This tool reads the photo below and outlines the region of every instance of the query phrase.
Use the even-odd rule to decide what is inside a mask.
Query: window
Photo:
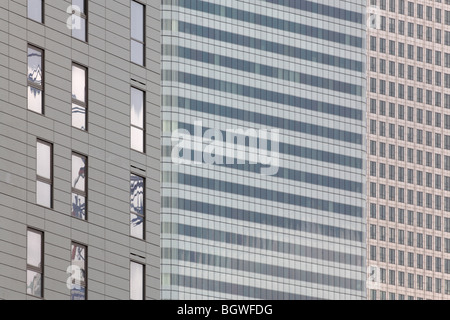
[[[145,288],[144,284],[145,274],[144,270],[145,270],[144,266],[142,264],[136,263],[132,261],[130,264],[130,299],[133,300],[144,300],[145,294]]]
[[[87,80],[87,73],[86,68],[73,64],[72,67],[72,126],[79,129],[83,130],[87,130],[86,112],[87,108],[87,88],[86,84]]]
[[[86,24],[87,18],[87,0],[72,0],[72,37],[73,37],[82,41],[86,41],[87,35],[87,22]]]
[[[145,6],[135,1],[131,1],[131,61],[135,63],[140,65],[144,65],[145,57]]]
[[[145,239],[144,238],[145,227],[144,229],[145,222],[145,203],[144,205],[145,197],[144,191],[145,189],[145,183],[143,178],[134,174],[131,174],[130,193],[130,202],[131,224],[131,236],[141,239]]]
[[[141,152],[145,152],[145,114],[146,110],[145,105],[145,95],[143,91],[131,87],[131,148],[137,151]]]
[[[43,66],[44,56],[43,50],[30,46],[28,46],[28,73],[27,77],[28,87],[28,109],[38,113],[44,114],[43,105],[44,78],[44,70]]]
[[[71,300],[86,300],[87,282],[87,248],[81,244],[72,243],[71,248],[71,265],[72,277],[69,279],[72,279],[71,294]]]
[[[26,282],[27,290],[27,294],[32,295],[38,297],[43,297],[43,287],[42,283],[43,279],[43,239],[43,233],[41,232],[30,229],[28,229],[27,234],[27,284]]]
[[[86,220],[87,190],[87,158],[81,155],[73,153],[72,156],[72,216],[82,220]]]
[[[53,183],[52,156],[52,145],[48,143],[38,140],[37,142],[36,165],[36,203],[45,207],[52,208],[52,187]]]
[[[28,0],[27,13],[28,18],[36,21],[40,23],[43,23],[43,1],[41,0]]]

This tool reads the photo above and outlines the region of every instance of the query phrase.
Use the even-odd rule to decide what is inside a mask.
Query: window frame
[[[43,0],[39,0],[41,8],[41,21],[38,21],[28,16],[30,15],[28,13],[30,1],[33,1],[31,0],[27,0],[27,19],[31,20],[37,23],[44,25],[45,23],[44,18],[45,20],[45,1]]]
[[[132,291],[131,285],[132,287],[131,270],[131,266],[133,263],[138,265],[142,266],[142,301],[145,301],[146,299],[146,265],[143,263],[139,262],[135,260],[130,260],[130,286],[129,290],[130,294],[130,300],[135,301],[140,301],[131,298]]]
[[[71,217],[83,221],[88,221],[88,179],[89,175],[88,164],[88,156],[78,152],[74,151],[72,151],[71,156],[71,163],[72,167],[73,167],[73,158],[74,156],[82,158],[86,159],[85,160],[85,174],[84,181],[85,179],[85,184],[84,186],[85,190],[84,192],[73,187],[72,184],[72,175],[71,178],[71,196],[76,195],[77,195],[81,196],[85,198],[85,217],[84,219],[76,217],[71,213]],[[71,167],[71,175],[73,174],[72,170],[74,169],[72,168]],[[71,199],[71,205],[73,204]]]
[[[146,16],[147,10],[146,6],[147,5],[142,2],[135,0],[131,0],[130,5],[130,62],[134,64],[142,67],[146,67],[146,40],[147,36],[146,31]],[[143,41],[139,40],[138,40],[132,36],[131,20],[132,14],[132,4],[133,2],[137,3],[143,7],[143,26],[142,24],[143,31]],[[133,41],[137,42],[143,46],[142,51],[143,49],[143,63],[142,65],[138,63],[133,61],[132,56],[132,43]]]
[[[88,112],[88,103],[89,99],[88,94],[88,67],[76,62],[72,62],[72,66],[71,73],[72,77],[71,82],[72,86],[71,93],[71,105],[76,104],[76,105],[84,108],[85,110],[85,128],[84,130],[77,127],[73,126],[73,124],[71,125],[72,127],[82,131],[88,132]],[[84,93],[85,97],[85,101],[83,102],[80,100],[73,98],[73,91],[74,87],[73,78],[73,68],[75,67],[84,70],[85,74],[84,75],[84,82],[85,88]],[[72,120],[73,118],[73,112],[72,115]]]
[[[41,48],[30,43],[28,43],[27,46],[27,73],[28,71],[29,64],[28,51],[30,48],[34,50],[39,51],[41,54],[41,85],[38,85],[32,82],[28,79],[28,73],[27,76],[27,110],[41,115],[45,115],[45,50]],[[40,113],[29,108],[29,102],[28,91],[30,87],[41,91],[41,111]]]
[[[87,301],[88,299],[88,246],[82,243],[74,241],[71,241],[70,254],[70,261],[71,265],[75,265],[73,264],[72,251],[74,246],[79,247],[83,247],[85,251],[85,255],[84,266],[85,273],[84,278],[85,278],[84,285],[84,290],[85,288],[84,295],[84,300]],[[80,282],[80,286],[83,287],[83,283]],[[72,294],[70,294],[71,299],[72,298]]]
[[[131,171],[130,174],[130,195],[129,193],[130,199],[129,197],[130,205],[130,211],[129,209],[130,215],[130,237],[140,240],[145,241],[146,239],[146,187],[146,178],[141,175]],[[143,214],[141,215],[137,213],[131,211],[131,184],[132,180],[131,179],[133,175],[142,179],[143,181],[143,211],[142,209]],[[131,229],[132,231],[131,219],[131,215],[134,215],[133,214],[137,216],[142,218],[142,224],[143,222],[142,231],[142,238],[137,237],[133,235],[132,234]]]
[[[26,264],[26,268],[27,274],[29,270],[30,271],[38,273],[41,275],[41,296],[38,296],[31,294],[28,293],[28,287],[27,289],[28,281],[28,276],[26,275],[27,280],[26,281],[26,294],[27,296],[31,296],[40,299],[44,299],[44,268],[45,264],[44,257],[45,259],[44,248],[45,243],[44,238],[44,232],[41,230],[35,228],[27,227],[27,237],[26,235],[27,241],[26,253],[27,259]],[[29,249],[28,244],[28,235],[30,232],[41,235],[41,242],[40,246],[41,252],[41,267],[36,267],[28,264],[28,253]]]
[[[71,30],[71,37],[82,42],[87,43],[88,43],[88,14],[89,10],[88,7],[89,1],[85,0],[83,0],[84,10],[83,12],[79,11],[81,12],[72,11],[72,15],[74,15],[80,18],[85,20],[85,35],[84,33],[85,40],[82,40],[78,38],[73,35],[73,30]],[[73,6],[74,5],[73,0],[71,2],[71,6]],[[78,15],[77,13],[78,13],[80,14]]]
[[[54,172],[53,145],[52,143],[42,139],[37,139],[36,142],[36,197],[36,204],[39,206],[43,207],[47,209],[53,209],[54,205],[54,192],[53,188],[54,182]],[[38,167],[38,161],[37,148],[38,144],[46,145],[46,146],[50,147],[50,156],[49,154],[50,162],[50,179],[45,178],[39,175],[37,165]],[[37,183],[39,182],[44,183],[50,186],[50,205],[49,207],[39,204],[38,204],[37,197]]]
[[[143,154],[146,154],[147,149],[146,146],[146,135],[147,113],[146,92],[146,91],[141,89],[141,88],[135,86],[131,86],[130,91],[130,149]],[[141,128],[137,126],[132,123],[132,105],[133,89],[142,92],[143,117],[143,121],[142,128]],[[131,133],[133,128],[142,131],[142,145],[142,151],[133,148],[131,143],[132,135]]]

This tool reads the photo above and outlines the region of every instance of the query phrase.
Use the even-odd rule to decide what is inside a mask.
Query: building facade
[[[275,1],[269,0],[221,1],[162,0],[162,119],[163,139],[161,239],[162,253],[161,273],[162,299],[366,299],[366,181],[366,1]]]
[[[450,292],[450,153],[450,55],[448,50],[450,43],[450,1],[439,1],[371,0],[367,3],[373,14],[373,25],[368,30],[368,92],[367,96],[368,148],[368,192],[367,255],[370,279],[367,286],[369,299],[448,299]]]
[[[158,0],[70,1],[17,0],[0,2],[0,288],[0,299],[160,299],[160,294],[160,57],[160,5]]]

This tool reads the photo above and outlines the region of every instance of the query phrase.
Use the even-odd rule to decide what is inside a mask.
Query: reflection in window
[[[29,46],[27,54],[28,58],[28,69],[27,73],[28,91],[28,109],[42,114],[43,112],[42,101],[43,103],[43,84],[44,80],[43,59],[43,51],[39,49]]]
[[[144,277],[145,275],[144,270],[144,266],[141,264],[133,262],[131,262],[130,265],[130,299],[133,300],[144,300]]]
[[[145,6],[135,1],[131,1],[131,61],[135,63],[140,65],[144,65],[145,53],[144,55],[145,49],[144,31],[145,29]]]
[[[143,152],[145,151],[145,103],[144,92],[135,88],[131,88],[131,148],[138,151]]]
[[[72,243],[71,248],[71,270],[72,274],[70,278],[71,280],[71,300],[86,300],[87,276],[86,260],[87,256],[87,248],[81,244]]]
[[[74,64],[72,67],[72,126],[82,130],[86,130],[86,110],[87,106],[86,99],[86,69],[80,66]]]
[[[87,170],[87,157],[76,154],[72,154],[72,216],[82,220],[86,220],[86,200],[87,194],[86,190]]]
[[[86,41],[87,28],[86,27],[87,16],[86,11],[86,5],[85,0],[72,0],[72,7],[73,11],[72,18],[72,37],[73,37],[82,41]]]
[[[42,24],[43,20],[43,1],[41,0],[28,0],[27,13],[28,18],[36,21]]]
[[[42,284],[43,266],[43,236],[42,232],[37,231],[29,229],[27,233],[27,294],[39,297],[43,296]]]
[[[37,141],[36,168],[36,204],[51,208],[52,206],[52,145],[41,141]]]
[[[131,229],[131,236],[141,239],[144,239],[144,224],[145,208],[144,204],[145,198],[144,190],[145,186],[144,180],[143,178],[133,174],[131,174],[130,193],[130,203],[131,223],[130,221]]]

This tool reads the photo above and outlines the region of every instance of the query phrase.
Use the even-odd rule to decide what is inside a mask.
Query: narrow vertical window
[[[28,229],[27,234],[27,294],[38,297],[43,297],[42,282],[43,276],[43,233],[34,230]]]
[[[137,151],[141,152],[145,152],[145,95],[143,91],[133,88],[131,88],[131,144],[131,148]]]
[[[144,203],[145,199],[145,195],[144,193],[145,187],[144,178],[131,173],[130,194],[130,198],[131,230],[130,232],[131,236],[141,239],[144,239],[144,234],[145,230],[144,226],[145,222],[145,207]]]
[[[43,1],[41,0],[28,0],[27,7],[27,17],[40,23],[43,23]]]
[[[132,261],[130,264],[130,300],[144,300],[145,294],[144,278],[145,276],[145,267],[141,264]]]
[[[71,248],[71,269],[73,273],[71,277],[72,281],[71,292],[71,300],[86,300],[87,284],[87,247],[79,244],[72,243]]]
[[[28,90],[28,109],[33,111],[39,113],[43,114],[43,96],[44,80],[43,57],[43,50],[30,46],[28,46],[27,57],[28,55],[28,72],[27,76]]]
[[[83,130],[87,129],[87,119],[86,115],[87,105],[87,85],[86,87],[87,72],[86,68],[73,64],[72,67],[72,126],[79,129]]]
[[[85,42],[87,37],[87,27],[86,29],[87,21],[87,6],[85,0],[72,0],[72,37],[80,40]]]
[[[87,175],[87,157],[73,153],[72,156],[72,216],[82,220],[86,220],[86,203],[87,193],[86,187]]]
[[[52,184],[53,179],[52,164],[52,145],[45,142],[39,141],[37,142],[36,163],[36,202],[37,204],[45,207],[52,208]]]
[[[140,65],[144,65],[145,57],[145,6],[135,1],[131,1],[131,61],[135,63]]]

